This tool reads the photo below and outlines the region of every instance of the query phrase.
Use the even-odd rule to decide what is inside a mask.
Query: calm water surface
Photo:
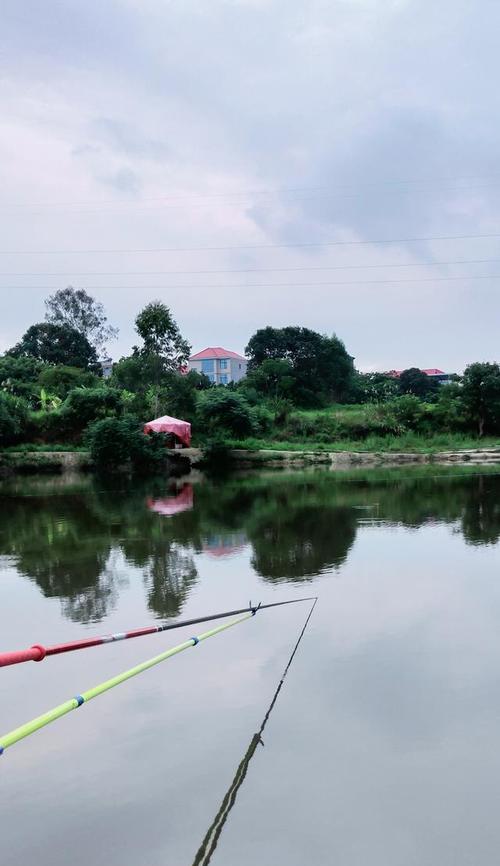
[[[118,866],[187,866],[209,862],[218,866],[333,864],[337,866],[493,866],[499,860],[500,736],[500,476],[463,474],[435,477],[406,470],[339,477],[329,473],[267,475],[173,485],[162,482],[110,490],[94,480],[27,478],[0,486],[0,649],[55,642],[246,605],[314,594],[321,597],[261,739],[256,736],[308,610],[301,604],[269,611],[139,676],[6,751],[0,760],[1,866]],[[1,734],[68,698],[192,635],[193,628],[92,649],[0,671],[0,726]],[[212,854],[196,854],[222,803],[231,807],[222,833],[212,830]],[[223,801],[235,777],[245,784]]]

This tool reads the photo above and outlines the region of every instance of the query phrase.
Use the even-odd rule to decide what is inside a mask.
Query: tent
[[[163,416],[159,418],[149,422],[144,425],[144,432],[147,433],[153,432],[174,434],[186,447],[189,447],[191,442],[191,423],[168,416]]]

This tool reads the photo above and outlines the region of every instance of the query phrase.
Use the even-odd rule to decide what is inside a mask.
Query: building
[[[420,369],[424,373],[430,378],[436,381],[440,384],[447,384],[452,381],[453,374],[446,373],[438,368],[431,368],[427,369]],[[387,375],[393,378],[399,378],[404,370],[392,370],[387,372]]]
[[[215,384],[220,384],[225,385],[231,382],[237,382],[246,376],[247,368],[247,360],[242,356],[232,351],[219,347],[209,347],[189,357],[189,369],[194,370],[205,375]]]
[[[113,362],[111,358],[107,357],[100,362],[101,364],[102,374],[103,378],[107,379],[112,375],[113,367]]]

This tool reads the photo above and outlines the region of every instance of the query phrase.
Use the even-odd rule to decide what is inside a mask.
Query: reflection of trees
[[[197,577],[197,571],[192,556],[181,549],[174,547],[159,556],[155,553],[152,554],[146,567],[145,581],[148,588],[148,607],[156,614],[161,617],[173,617],[179,615],[189,592]]]
[[[83,622],[99,621],[116,601],[116,588],[113,574],[106,569],[110,554],[110,540],[108,532],[96,532],[95,522],[83,497],[54,496],[50,497],[9,498],[0,536],[1,551],[14,557],[19,571],[35,582],[46,597],[61,599],[64,615],[73,620]]]
[[[9,496],[0,496],[0,554],[11,557],[19,572],[35,582],[45,596],[60,599],[64,615],[82,623],[100,621],[116,603],[120,586],[113,563],[117,553],[143,572],[149,608],[160,617],[178,616],[198,575],[192,553],[209,549],[216,553],[234,547],[236,539],[248,539],[253,548],[253,567],[263,578],[277,581],[309,579],[321,571],[342,565],[351,549],[359,520],[369,518],[371,506],[380,520],[415,528],[436,521],[460,526],[467,544],[495,544],[500,538],[500,475],[431,477],[422,472],[413,477],[407,467],[399,472],[389,471],[341,476],[330,473],[295,473],[287,475],[232,476],[223,482],[207,481],[195,486],[195,509],[167,517],[147,510],[147,499],[176,495],[170,484],[163,479],[144,485],[104,491],[88,478],[75,483],[58,479],[16,479]]]
[[[295,507],[292,501],[287,507],[279,510],[273,520],[267,520],[265,524],[260,523],[251,536],[254,552],[252,563],[259,574],[271,580],[288,580],[299,581],[313,576],[329,568],[338,567],[344,562],[353,543],[356,532],[357,515],[354,508],[319,505],[312,496],[310,501],[303,501]]]
[[[500,487],[496,478],[486,476],[475,479],[476,482],[465,505],[462,518],[462,531],[467,542],[471,544],[496,544],[500,537]]]

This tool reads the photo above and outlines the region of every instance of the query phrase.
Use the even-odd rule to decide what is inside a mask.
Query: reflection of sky
[[[265,732],[265,748],[258,749],[213,861],[216,866],[336,864],[340,866],[493,865],[500,842],[495,806],[500,790],[500,628],[500,586],[498,582],[498,547],[471,547],[448,525],[430,525],[411,530],[381,525],[360,527],[348,558],[336,574],[325,574],[313,584],[321,599]],[[9,750],[0,761],[3,863],[18,866],[36,859],[39,864],[189,866],[268,704],[307,611],[296,605],[268,612],[180,656],[122,686]],[[3,671],[0,677],[0,726],[5,730],[192,634],[193,629],[116,644]],[[6,649],[49,637],[53,641],[147,624],[153,617],[147,609],[141,572],[119,556],[112,562],[118,576],[128,580],[104,622],[85,628],[62,618],[58,599],[44,599],[34,583],[20,578],[8,562],[0,572],[1,642]],[[217,560],[203,552],[194,556],[199,575],[181,615],[188,617],[243,604],[250,598],[265,601],[304,594],[304,586],[266,583],[253,572],[250,547]]]

